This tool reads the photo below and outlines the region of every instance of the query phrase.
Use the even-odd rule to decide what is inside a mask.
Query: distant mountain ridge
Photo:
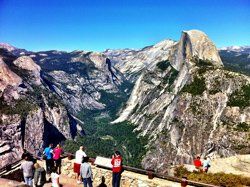
[[[230,47],[225,47],[220,49],[219,52],[223,62],[225,66],[226,67],[230,70],[231,70],[243,73],[249,75],[250,75],[250,46],[232,46]]]
[[[223,47],[218,50],[222,51],[237,52],[241,53],[245,53],[250,54],[250,46],[229,46],[227,47]]]

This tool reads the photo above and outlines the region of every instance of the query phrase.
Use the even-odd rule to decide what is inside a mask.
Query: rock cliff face
[[[37,154],[41,154],[43,147],[50,143],[57,143],[63,140],[72,138],[71,125],[69,115],[64,105],[61,103],[59,98],[48,89],[46,84],[41,81],[40,72],[40,67],[29,57],[24,56],[17,58],[11,54],[5,51],[1,51],[0,70],[1,77],[0,108],[0,161],[0,167],[13,162],[19,159],[22,153],[22,149],[25,148],[32,153]]]
[[[109,59],[100,53],[93,52],[75,51],[70,53],[59,51],[50,51],[34,53],[32,52],[22,54],[18,53],[19,56],[13,55],[13,51],[18,49],[9,47],[6,49],[0,49],[0,73],[1,77],[0,82],[0,102],[1,107],[0,112],[1,135],[0,143],[1,141],[0,155],[2,162],[0,166],[6,165],[9,161],[7,158],[11,155],[16,155],[12,161],[14,161],[19,158],[23,148],[36,155],[40,155],[44,147],[51,143],[57,143],[69,139],[73,139],[79,134],[83,133],[82,127],[85,119],[80,120],[75,117],[87,110],[95,111],[96,110],[105,111],[107,106],[111,105],[107,99],[107,95],[114,95],[113,97],[127,98],[131,85],[121,73],[113,67]],[[11,140],[8,135],[9,128],[18,138]],[[19,120],[11,121],[14,117]]]
[[[95,52],[74,51],[70,53],[59,51],[49,51],[45,52],[34,53],[31,58],[36,61],[42,68],[43,72],[42,76],[52,91],[58,94],[71,112],[76,116],[82,109],[95,110],[100,110],[104,109],[107,103],[100,102],[103,96],[103,92],[118,95],[116,96],[125,95],[124,91],[129,83],[119,71],[112,66],[110,60],[106,58],[103,54]]]
[[[0,89],[2,93],[6,88],[8,86],[13,86],[13,87],[17,86],[21,84],[22,80],[20,77],[10,70],[8,66],[6,65],[2,59],[1,57],[0,60],[0,78],[1,76],[0,83]]]
[[[241,152],[248,152],[249,142],[249,103],[243,94],[248,95],[250,86],[249,77],[236,73],[230,72],[224,69],[220,58],[218,52],[213,44],[205,34],[199,31],[194,30],[185,32],[184,31],[179,42],[169,48],[169,56],[163,61],[158,61],[153,67],[145,69],[137,81],[130,97],[127,103],[127,107],[122,111],[119,118],[112,123],[128,120],[137,125],[136,129],[141,131],[141,136],[149,135],[151,140],[148,145],[148,151],[143,161],[144,168],[153,168],[163,173],[169,163],[191,163],[195,155],[199,154],[213,157],[224,156],[229,156]],[[243,95],[243,102],[247,104],[243,106],[239,103],[239,95]]]
[[[172,40],[165,40],[161,42],[160,42],[153,46],[149,46],[139,50],[132,50],[128,49],[122,50],[107,50],[103,53],[109,57],[114,65],[114,67],[124,74],[124,76],[128,78],[130,81],[135,82],[138,78],[143,70],[143,69],[147,68],[151,68],[158,61],[166,60],[170,54],[169,50],[172,46],[176,44],[176,42]]]

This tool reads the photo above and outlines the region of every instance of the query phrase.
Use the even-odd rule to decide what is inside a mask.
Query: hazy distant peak
[[[250,53],[250,46],[230,46],[226,47],[223,47],[218,50],[224,51],[228,51],[239,52]]]
[[[12,51],[17,49],[17,48],[7,43],[0,43],[0,48],[2,48],[6,49],[11,52]]]

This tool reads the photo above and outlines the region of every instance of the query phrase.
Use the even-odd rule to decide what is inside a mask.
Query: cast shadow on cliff
[[[44,126],[43,143],[43,147],[45,147],[49,145],[51,142],[54,146],[55,145],[59,143],[61,143],[61,142],[66,140],[65,136],[58,130],[55,126],[45,119],[44,120]]]

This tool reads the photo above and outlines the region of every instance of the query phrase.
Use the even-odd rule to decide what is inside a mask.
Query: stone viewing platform
[[[163,175],[156,173],[151,173],[145,170],[131,167],[127,166],[124,166],[125,170],[122,174],[121,183],[121,187],[175,187],[180,186],[181,179],[179,178],[173,177],[173,171],[169,170],[168,175]],[[222,169],[227,167],[228,173],[232,173],[239,174],[244,176],[248,176],[249,172],[250,162],[250,155],[239,155],[233,157],[218,159],[211,162],[212,166],[209,172],[210,173],[226,172]],[[98,157],[95,159],[91,159],[91,164],[93,175],[93,186],[98,186],[101,182],[101,178],[104,177],[105,179],[105,183],[108,187],[111,186],[112,178],[112,174],[110,162],[109,158]],[[19,182],[23,173],[19,170],[20,166],[20,162],[12,166],[1,173],[0,184],[1,187],[17,187],[24,186],[24,183]],[[73,170],[74,159],[70,159],[70,157],[62,159],[62,165],[60,179],[60,183],[64,187],[74,187],[83,186],[76,183],[76,178],[75,174]],[[189,186],[214,187],[216,185],[207,184],[199,182],[188,180]],[[38,162],[41,166],[45,168],[45,162],[42,160],[38,160]],[[187,169],[192,171],[193,166],[185,165]],[[51,187],[51,183],[47,183],[43,186],[47,187]],[[7,177],[7,179],[3,179]]]
[[[128,171],[124,171],[122,174],[121,182],[121,186],[124,187],[171,187],[175,187],[180,186],[180,183],[157,178],[149,179],[147,175],[139,174],[134,172]],[[92,165],[92,169],[94,181],[93,182],[93,186],[97,186],[101,183],[101,179],[103,175],[105,178],[105,184],[108,186],[112,186],[112,171],[108,169],[101,168],[95,165]],[[73,172],[73,166],[74,160],[69,160],[68,158],[64,158],[62,162],[62,174],[68,178],[73,179],[75,179],[73,182],[76,183],[75,174]]]
[[[121,183],[121,187],[180,187],[180,183],[154,177],[153,179],[149,179],[148,175],[144,174],[141,174],[125,170],[122,174]],[[73,171],[73,167],[74,159],[63,158],[62,162],[62,166],[61,170],[62,172],[59,179],[61,184],[65,187],[73,187],[82,186],[82,184],[80,184],[80,185],[76,183],[76,177],[74,172]],[[101,182],[101,178],[105,176],[105,183],[108,187],[113,185],[112,184],[112,172],[110,169],[106,169],[92,164],[91,167],[92,167],[93,177],[93,186],[98,186]],[[3,187],[19,187],[25,185],[22,183],[18,182],[0,178],[0,186]],[[38,163],[43,167],[45,167],[45,162],[43,161],[38,160]],[[51,183],[47,183],[43,186],[46,187],[51,187]]]

